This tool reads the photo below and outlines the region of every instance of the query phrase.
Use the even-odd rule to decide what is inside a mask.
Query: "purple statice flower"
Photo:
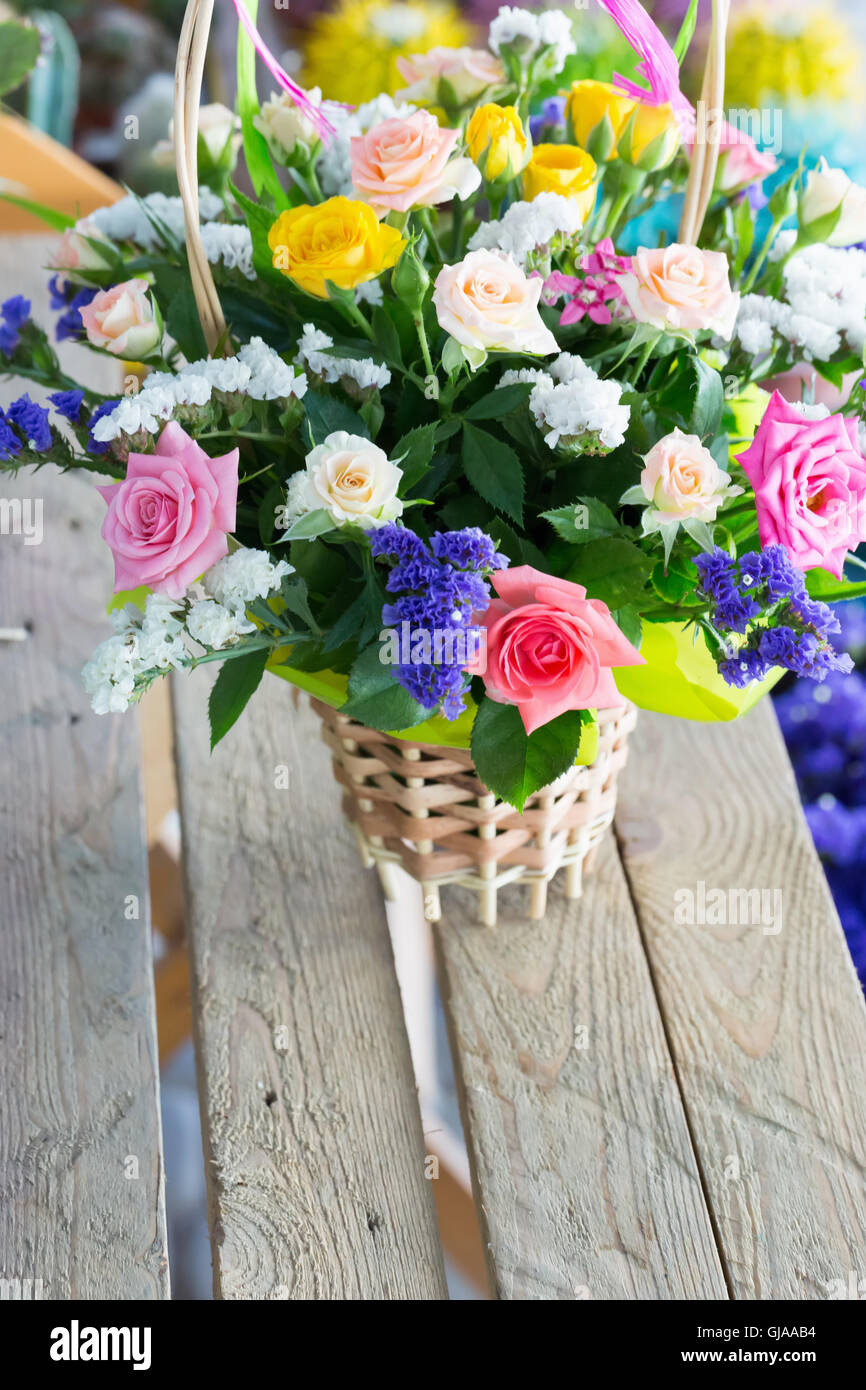
[[[439,566],[428,557],[413,557],[401,561],[393,568],[386,582],[386,589],[393,594],[405,591],[427,590],[437,579],[440,573]]]
[[[400,561],[411,558],[419,559],[426,555],[427,551],[423,541],[410,529],[395,522],[389,522],[371,532],[370,537],[371,552],[375,558],[387,557],[396,561]]]
[[[434,533],[431,539],[431,547],[437,559],[444,561],[461,570],[493,570],[507,566],[507,558],[498,553],[494,541],[478,527],[468,527],[461,530]]]
[[[759,180],[748,185],[741,196],[746,198],[753,216],[756,216],[769,203],[769,197],[764,191],[762,184]]]
[[[22,433],[32,449],[37,452],[44,452],[51,448],[53,441],[48,410],[30,399],[29,394],[26,393],[10,405],[6,413],[6,419]]]
[[[81,405],[84,397],[84,391],[76,389],[55,392],[49,395],[49,399],[59,414],[73,424],[78,424],[80,416]]]
[[[773,601],[789,596],[798,596],[805,593],[805,582],[802,572],[795,567],[785,546],[780,544],[767,546],[760,554],[760,563],[761,575],[767,586],[769,598]],[[741,571],[744,562],[749,556],[740,560]]]
[[[99,291],[91,287],[81,287],[70,281],[60,281],[55,274],[48,283],[52,309],[60,313],[55,329],[56,341],[78,340],[84,337],[84,330],[79,311],[88,305]]]
[[[537,143],[554,129],[563,126],[565,121],[565,110],[567,98],[563,96],[554,96],[544,100],[540,112],[530,118],[530,132],[533,142]]]
[[[23,296],[17,295],[9,298],[0,305],[0,353],[9,358],[20,343],[20,329],[29,318],[31,309],[31,302]]]
[[[22,447],[21,442],[14,430],[9,425],[5,412],[0,408],[0,461],[9,461],[20,453]]]
[[[734,655],[719,662],[718,668],[726,683],[737,688],[743,688],[752,682],[763,679],[767,674],[769,669],[766,662],[757,650],[744,647]]]
[[[109,448],[109,444],[95,439],[93,433],[94,427],[100,419],[109,414],[120,404],[119,399],[106,401],[95,409],[91,414],[88,421],[89,436],[87,447],[89,453],[99,455],[106,453]]]
[[[713,551],[700,554],[694,560],[700,579],[700,585],[704,593],[713,599],[724,585],[727,590],[735,575],[735,562],[728,553],[717,546]]]
[[[824,638],[841,632],[841,622],[831,607],[821,601],[810,598],[805,590],[802,594],[794,596],[790,601],[790,611],[804,626],[812,628],[817,635]]]

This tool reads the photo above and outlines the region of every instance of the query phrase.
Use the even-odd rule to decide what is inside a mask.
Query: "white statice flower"
[[[186,617],[186,629],[190,636],[201,645],[218,650],[234,645],[240,637],[255,631],[255,624],[246,619],[242,609],[230,609],[212,599],[203,599],[193,603]]]
[[[510,46],[527,65],[544,49],[549,49],[547,65],[551,73],[559,73],[570,55],[577,52],[569,17],[561,10],[532,11],[518,7],[503,6],[492,21],[489,30],[489,46],[494,53],[500,54],[502,49]]]
[[[469,251],[484,249],[500,250],[511,255],[524,270],[529,269],[532,260],[548,258],[555,248],[579,235],[584,220],[576,201],[553,192],[545,192],[528,202],[521,201],[513,203],[500,220],[483,223],[469,240]]]
[[[109,239],[116,242],[130,240],[145,249],[151,250],[164,244],[165,239],[159,228],[164,226],[176,241],[183,242],[185,237],[184,213],[181,199],[156,192],[141,198],[128,195],[112,205],[98,209],[88,215],[88,219]],[[199,191],[199,213],[202,224],[210,223],[224,212],[223,200],[209,188],[203,187]]]
[[[777,236],[768,255],[768,260],[774,263],[785,258],[791,251],[797,240],[797,230],[789,228],[781,231]]]
[[[285,363],[280,356],[259,337],[254,337],[241,348],[238,355],[241,363],[250,368],[251,378],[245,390],[252,399],[267,400],[302,398],[308,388],[305,374],[295,374],[293,367]]]
[[[629,407],[621,402],[623,387],[618,381],[601,379],[593,369],[577,355],[562,353],[546,370],[535,373],[526,370],[506,372],[499,384],[506,385],[519,380],[536,382],[529,397],[529,409],[549,448],[574,453],[605,453],[623,444],[630,417]]]
[[[135,688],[135,676],[134,663],[137,640],[122,633],[116,633],[100,644],[82,670],[82,680],[86,693],[90,696],[93,710],[99,714],[124,712],[128,707]]]
[[[266,598],[279,587],[283,578],[294,572],[293,567],[286,561],[273,562],[266,551],[247,548],[240,548],[219,561],[204,574],[202,584],[207,594],[229,610],[242,612],[247,604],[257,598]]]
[[[387,119],[406,119],[418,108],[408,103],[395,101],[393,97],[383,93],[372,100],[352,109],[335,102],[325,102],[322,109],[335,131],[327,145],[323,147],[316,161],[316,173],[325,198],[338,195],[353,197],[351,150],[350,139],[365,133]]]
[[[548,375],[542,368],[522,368],[505,370],[496,386],[496,389],[515,384],[536,384],[541,381],[548,379]]]
[[[256,275],[253,265],[253,249],[251,232],[245,224],[227,224],[215,222],[205,222],[201,227],[202,244],[208,261],[212,264],[221,264],[228,270],[237,270],[248,280],[256,280]]]
[[[356,383],[360,389],[378,388],[383,389],[391,381],[391,373],[388,368],[369,359],[346,358],[330,354],[329,349],[333,348],[333,339],[326,333],[308,322],[298,342],[298,357],[312,372],[331,384],[347,378]]]
[[[355,290],[355,299],[357,304],[366,303],[373,307],[382,305],[384,298],[382,285],[379,279],[372,279],[357,286]]]
[[[866,344],[866,253],[856,248],[834,248],[818,242],[793,254],[784,266],[782,299],[753,294],[742,298],[734,331],[745,351],[755,357],[768,355],[782,342],[788,343],[804,361],[827,360],[843,346],[859,355]]]
[[[147,597],[144,612],[131,604],[113,612],[110,617],[116,633],[99,645],[82,672],[82,680],[95,712],[100,714],[124,712],[134,697],[158,675],[188,665],[188,656],[183,639],[182,603],[162,595],[152,594]]]

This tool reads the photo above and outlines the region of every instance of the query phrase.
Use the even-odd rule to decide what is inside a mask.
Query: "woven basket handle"
[[[174,122],[174,139],[177,179],[184,212],[186,243],[193,292],[208,352],[212,354],[227,331],[212,272],[201,239],[198,197],[198,168],[197,157],[199,113],[204,65],[215,0],[188,0],[179,41],[175,71]]]
[[[698,141],[697,132],[692,150],[690,169],[678,235],[679,243],[697,245],[712,193],[719,156],[720,127],[714,119],[710,124],[706,139]],[[724,103],[726,39],[730,0],[713,0],[711,30],[699,104],[703,107],[704,115],[721,111]]]

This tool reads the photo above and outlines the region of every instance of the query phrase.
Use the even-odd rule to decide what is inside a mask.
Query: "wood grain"
[[[97,537],[105,506],[88,481],[49,470],[0,479],[0,496],[42,498],[44,543],[26,546],[20,535],[0,535],[0,627],[27,627],[30,640],[0,645],[0,1010],[0,1277],[36,1281],[38,1296],[54,1299],[154,1298],[168,1295],[151,950],[136,718],[95,717],[80,682],[80,667],[110,631],[103,609],[111,586],[111,559]]]
[[[354,840],[342,819],[337,790],[315,718],[304,700],[296,709],[286,684],[267,675],[244,715],[211,757],[206,722],[207,668],[175,683],[179,787],[184,834],[195,1018],[216,1292],[226,1298],[431,1299],[445,1297],[444,1275],[411,1062],[386,922],[375,876],[361,868]],[[277,785],[288,770],[288,788]]]
[[[524,890],[502,890],[500,926],[490,930],[474,925],[475,904],[465,890],[449,889],[443,894],[444,919],[436,934],[477,1200],[495,1295],[508,1299],[651,1299],[726,1298],[726,1291],[664,1035],[627,889],[612,837],[606,836],[581,900],[568,902],[554,880],[544,921],[526,922]]]
[[[821,867],[815,854],[771,703],[765,700],[750,716],[732,725],[698,725],[645,715],[621,787],[616,824],[723,1253],[734,1297],[755,1299],[827,1299],[835,1281],[866,1275],[866,1009]],[[734,916],[759,919],[760,914],[726,906],[727,925],[695,925],[675,920],[690,909],[684,889],[698,894],[698,881],[710,888],[780,890],[781,930],[772,935],[774,898],[768,896],[764,927],[731,923]]]

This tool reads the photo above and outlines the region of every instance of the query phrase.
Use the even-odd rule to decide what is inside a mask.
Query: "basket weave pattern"
[[[378,865],[387,896],[392,896],[389,866],[399,864],[422,885],[428,919],[439,919],[438,888],[445,884],[457,884],[478,891],[481,921],[495,924],[498,890],[510,883],[530,884],[530,916],[537,919],[544,913],[547,883],[561,867],[566,869],[566,894],[572,898],[581,895],[582,871],[614,815],[617,777],[626,760],[628,735],[636,723],[634,706],[599,711],[599,750],[593,765],[573,767],[557,781],[529,798],[522,813],[492,795],[476,775],[470,751],[409,742],[363,726],[315,699],[312,706],[323,721],[323,737],[332,754],[334,775],[343,789],[343,810],[356,830],[364,863]]]

